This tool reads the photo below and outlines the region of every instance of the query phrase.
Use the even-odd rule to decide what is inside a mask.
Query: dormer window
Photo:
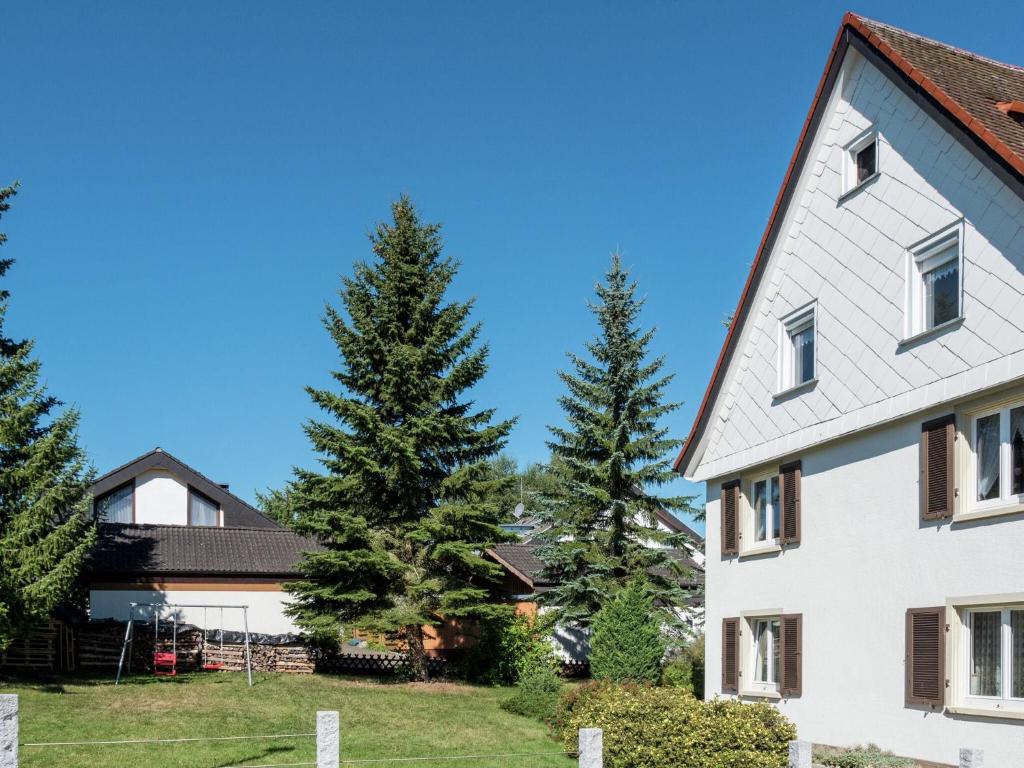
[[[878,175],[878,134],[872,129],[866,133],[860,136],[847,146],[844,153],[843,184],[843,195],[852,192]]]
[[[134,522],[134,482],[129,482],[97,498],[94,505],[94,515],[96,520],[107,523],[122,523],[129,524]]]
[[[188,524],[194,526],[202,526],[215,527],[220,525],[220,509],[218,503],[190,487],[188,499]]]

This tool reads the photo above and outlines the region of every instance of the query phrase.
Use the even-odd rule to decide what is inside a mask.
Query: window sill
[[[773,395],[773,403],[799,395],[814,388],[818,382],[818,378],[813,378],[805,382],[778,392]]]
[[[951,714],[964,715],[978,717],[984,717],[998,719],[1005,719],[1024,720],[1024,709],[1020,710],[999,709],[991,708],[958,706],[956,707],[947,707],[946,711]]]
[[[1017,515],[1024,514],[1024,504],[1018,503],[1012,503],[1007,505],[989,508],[977,509],[966,512],[954,514],[952,518],[952,522],[966,522],[997,517]]]
[[[765,690],[741,690],[738,695],[745,698],[756,698],[777,700],[781,700],[782,698],[781,694],[777,691]]]
[[[837,206],[841,206],[849,200],[857,196],[863,190],[874,183],[882,174],[877,171],[842,194],[837,201]]]
[[[912,346],[917,343],[927,340],[946,331],[959,327],[964,322],[965,316],[961,315],[934,327],[914,334],[899,341],[897,345],[897,350]]]
[[[769,554],[775,554],[782,551],[782,547],[776,543],[764,543],[746,549],[742,549],[739,553],[740,558],[750,557]]]

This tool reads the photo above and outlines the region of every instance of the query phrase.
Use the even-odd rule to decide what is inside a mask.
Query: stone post
[[[788,768],[812,768],[812,743],[807,741],[794,740],[789,742],[788,747]]]
[[[11,694],[0,694],[0,768],[18,768],[18,741],[19,737],[18,704],[18,696]]]
[[[578,731],[578,768],[603,768],[603,730],[599,728],[585,728]]]
[[[984,762],[984,753],[982,749],[970,748],[960,748],[959,768],[983,768]]]
[[[339,738],[340,726],[339,711],[318,711],[316,735],[317,757],[316,768],[339,768],[340,752],[340,745]]]

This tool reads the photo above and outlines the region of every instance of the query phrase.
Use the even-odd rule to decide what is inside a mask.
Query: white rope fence
[[[310,738],[316,738],[316,761],[235,765],[224,768],[298,768],[308,766],[319,768],[339,768],[343,765],[367,765],[389,763],[451,762],[473,760],[579,756],[579,768],[603,768],[602,729],[580,729],[579,734],[579,748],[577,752],[560,751],[399,757],[340,760],[340,719],[338,711],[317,711],[317,730],[313,733],[291,733],[169,738],[91,740],[40,742],[19,742],[18,695],[0,694],[0,768],[19,768],[19,748],[30,749],[166,744],[206,742],[233,742],[253,740],[284,740]]]

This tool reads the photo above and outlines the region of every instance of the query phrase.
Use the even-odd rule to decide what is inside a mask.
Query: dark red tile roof
[[[238,528],[158,525],[100,524],[97,544],[91,555],[86,569],[90,578],[131,576],[170,575],[267,576],[295,577],[302,552],[320,549],[318,543],[282,528]]]
[[[725,373],[769,252],[782,219],[792,186],[806,157],[806,148],[824,108],[833,79],[852,37],[856,37],[911,82],[936,108],[977,141],[979,146],[1017,181],[1024,183],[1024,127],[1007,110],[998,108],[1000,102],[1024,101],[1024,67],[1003,63],[847,12],[841,23],[760,243],[706,390],[690,431],[674,464],[676,472],[683,472],[710,417],[710,411]]]

